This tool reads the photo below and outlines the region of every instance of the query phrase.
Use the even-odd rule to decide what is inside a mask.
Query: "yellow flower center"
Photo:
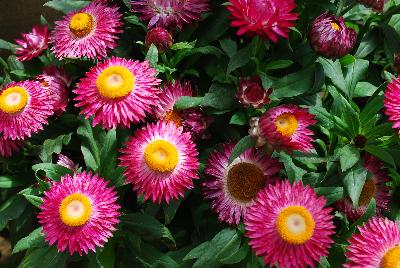
[[[236,199],[243,202],[248,202],[254,199],[258,192],[265,184],[265,178],[262,170],[257,166],[253,164],[249,163],[242,162],[235,165],[230,168],[228,172],[227,179],[227,188],[229,193]]]
[[[370,180],[366,180],[359,198],[359,206],[367,206],[370,202],[372,198],[375,194],[376,190],[376,185],[374,180],[372,179],[368,179]]]
[[[11,87],[3,91],[0,96],[0,110],[1,110],[6,113],[11,114],[18,113],[22,111],[26,106],[27,105],[29,96],[27,91],[24,87],[14,86],[16,87]]]
[[[145,149],[144,153],[144,157],[147,165],[151,170],[159,172],[170,172],[174,170],[178,163],[179,159],[178,151],[176,147],[168,141],[162,140],[157,140],[148,144]]]
[[[114,99],[124,97],[128,95],[133,91],[135,84],[135,76],[130,70],[125,67],[121,66],[110,66],[102,71],[97,78],[96,83],[97,88],[100,94],[104,97],[108,99]]]
[[[288,243],[294,245],[300,245],[306,243],[312,236],[314,232],[315,227],[315,223],[310,213],[305,207],[301,206],[290,206],[281,210],[281,211],[276,221],[276,229],[281,238]]]
[[[182,126],[182,120],[179,114],[176,110],[173,109],[173,110],[166,112],[165,118],[167,122],[173,121],[172,122],[176,124],[175,125],[179,127]]]
[[[399,268],[400,266],[400,246],[395,246],[385,253],[382,259],[380,264],[380,268]]]
[[[331,26],[333,30],[334,29],[336,31],[340,31],[341,29],[341,28],[337,23],[333,22],[331,22]]]
[[[285,113],[280,115],[276,118],[275,123],[278,132],[280,132],[283,136],[287,137],[291,137],[296,131],[298,127],[298,122],[295,116],[291,114],[287,113]]]
[[[63,199],[59,208],[59,212],[60,218],[63,223],[68,226],[75,227],[84,225],[89,219],[92,211],[92,206],[90,201],[88,197],[79,193],[75,193],[68,196]]]
[[[87,13],[78,13],[74,15],[73,15],[70,21],[69,26],[70,31],[77,37],[81,38],[86,36],[90,34],[92,31],[94,27],[94,21],[93,16]]]

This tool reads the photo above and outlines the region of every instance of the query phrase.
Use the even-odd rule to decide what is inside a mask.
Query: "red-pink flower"
[[[22,33],[22,39],[16,39],[16,43],[21,46],[16,49],[17,60],[22,61],[28,61],[42,54],[48,47],[48,26],[41,26],[35,25],[30,33]]]
[[[118,211],[120,208],[116,201],[118,197],[116,192],[113,187],[107,187],[107,181],[89,172],[75,173],[72,178],[69,174],[62,177],[60,182],[53,181],[50,188],[46,193],[43,199],[43,203],[40,207],[41,211],[38,216],[39,222],[43,227],[43,232],[45,236],[45,240],[51,245],[56,244],[59,252],[68,250],[71,255],[76,252],[88,254],[89,250],[96,252],[96,247],[102,247],[112,235],[116,228],[120,214]]]
[[[22,148],[24,144],[24,142],[19,140],[12,140],[4,138],[2,134],[0,134],[0,157],[2,157],[6,158],[10,157],[15,153],[19,152]]]
[[[277,43],[279,35],[280,36],[288,39],[289,28],[296,25],[292,22],[298,19],[298,13],[292,13],[296,6],[296,4],[294,0],[230,0],[230,4],[226,7],[231,13],[231,26],[239,28],[237,32],[238,36],[245,34],[251,37],[257,35],[264,39],[269,39]]]
[[[277,150],[284,149],[289,151],[296,150],[307,152],[313,148],[312,141],[313,143],[313,132],[308,127],[318,122],[314,119],[314,115],[310,114],[307,109],[301,108],[295,105],[282,105],[273,108],[265,112],[260,118],[258,124],[260,136],[265,139],[268,144]]]
[[[244,218],[249,207],[254,204],[257,193],[267,185],[275,181],[277,174],[281,169],[281,165],[278,160],[272,159],[264,153],[255,149],[251,149],[247,150],[229,164],[229,159],[234,147],[233,143],[223,144],[220,152],[216,150],[209,156],[207,166],[204,171],[206,179],[203,184],[204,194],[205,198],[210,199],[212,209],[217,212],[220,221],[224,221],[230,224],[238,224],[242,218]]]
[[[250,78],[240,78],[237,92],[236,93],[236,97],[238,98],[239,102],[246,106],[251,106],[255,108],[259,108],[266,104],[270,103],[269,95],[272,93],[272,89],[265,90],[262,85],[262,82],[259,76],[257,76]]]
[[[354,234],[349,240],[350,245],[347,248],[346,256],[348,261],[344,266],[345,268],[378,267],[383,268],[400,267],[400,232],[399,223],[385,218],[374,217],[365,224],[359,228],[360,233]]]
[[[382,12],[384,7],[385,1],[386,0],[356,0],[360,3],[367,7],[373,8],[373,10],[380,12]]]
[[[173,43],[173,39],[171,34],[165,29],[160,27],[156,27],[148,31],[145,38],[145,44],[147,48],[152,44],[154,44],[157,48],[159,53],[163,53],[167,51],[172,45]]]
[[[150,199],[154,202],[160,203],[164,200],[168,203],[170,200],[179,198],[179,196],[183,196],[186,190],[193,188],[193,179],[198,179],[198,173],[199,163],[197,157],[198,153],[192,140],[189,133],[183,132],[182,127],[178,127],[172,122],[159,121],[155,124],[149,124],[141,129],[136,131],[134,136],[128,141],[125,148],[121,150],[122,156],[120,166],[126,167],[125,175],[127,183],[132,183],[134,188],[139,194],[143,194],[145,199]]]
[[[149,20],[148,29],[154,26],[159,27],[163,27],[170,30],[174,30],[177,26],[180,30],[184,24],[188,24],[201,18],[201,14],[209,10],[209,0],[135,0],[131,2],[132,8],[132,12],[136,12],[141,14],[141,20]]]
[[[398,130],[399,135],[400,133],[400,75],[398,78],[394,78],[388,85],[386,90],[384,94],[385,97],[384,100],[385,113],[388,117],[389,121],[393,122],[393,128]]]
[[[322,197],[318,197],[314,190],[309,186],[305,186],[300,182],[296,182],[291,184],[287,181],[277,181],[275,185],[269,185],[259,192],[255,200],[255,204],[248,209],[245,219],[246,236],[250,238],[249,244],[258,256],[264,257],[264,262],[272,267],[275,265],[278,267],[295,267],[300,268],[311,267],[315,267],[315,263],[320,261],[321,257],[328,256],[328,250],[333,242],[330,236],[334,234],[333,216],[330,213],[332,208],[326,208],[326,200]]]

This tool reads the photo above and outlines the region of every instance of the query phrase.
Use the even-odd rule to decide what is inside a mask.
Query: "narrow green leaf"
[[[314,189],[318,195],[320,195],[324,196],[327,201],[327,204],[328,206],[332,204],[338,200],[342,199],[344,196],[344,191],[343,187],[319,187]]]
[[[32,232],[27,236],[19,240],[13,249],[12,253],[15,254],[22,251],[32,248],[41,247],[45,245],[44,235],[42,232],[43,227],[39,227]]]
[[[192,108],[198,107],[202,104],[203,100],[203,97],[197,97],[183,96],[181,97],[180,97],[176,103],[175,102],[174,108],[178,110],[182,110]]]
[[[47,247],[34,249],[28,252],[18,267],[19,268],[30,268],[34,267],[49,268],[61,268],[65,267],[68,256],[66,253],[59,253],[56,247]]]
[[[0,188],[13,188],[28,184],[26,183],[29,183],[29,179],[28,181],[27,178],[18,177],[4,176],[0,176]]]
[[[230,120],[230,124],[237,125],[242,125],[246,124],[248,120],[247,115],[243,112],[237,112],[232,116]]]
[[[74,10],[80,9],[84,7],[90,3],[90,1],[81,1],[77,0],[73,1],[69,0],[53,0],[45,3],[44,6],[46,6],[62,12],[66,14]]]
[[[316,60],[321,64],[324,70],[326,76],[331,79],[332,83],[344,93],[348,96],[349,95],[348,88],[347,90],[345,79],[342,70],[341,65],[339,60],[333,61],[332,60],[321,57]]]
[[[303,94],[312,89],[314,81],[315,75],[315,66],[311,66],[311,67],[295,73],[290,74],[278,79],[273,80],[273,89],[271,97],[276,98],[285,98],[297,96]]]
[[[230,73],[238,68],[245,66],[250,60],[251,50],[250,52],[250,47],[246,47],[236,52],[230,59],[227,69],[227,74],[231,74]]]
[[[158,51],[157,47],[153,44],[151,44],[147,52],[145,59],[149,62],[152,67],[156,66],[158,61]]]
[[[391,154],[389,153],[384,149],[378,146],[372,145],[366,145],[364,148],[366,151],[382,160],[387,163],[391,165],[392,167],[396,167],[395,162]]]
[[[229,159],[229,163],[231,163],[245,151],[250,148],[253,148],[255,145],[255,141],[252,137],[248,136],[245,136],[237,143],[233,149],[233,150]]]
[[[343,180],[345,188],[351,199],[354,207],[358,207],[359,198],[363,188],[365,181],[367,177],[367,172],[361,165],[357,165],[345,173]]]

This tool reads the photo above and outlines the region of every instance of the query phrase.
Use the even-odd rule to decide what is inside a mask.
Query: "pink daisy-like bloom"
[[[54,66],[49,66],[44,69],[42,74],[37,77],[37,79],[48,92],[52,100],[52,104],[54,113],[58,115],[65,111],[69,100],[68,97],[68,87],[70,86],[71,82],[70,78],[67,75],[65,71]]]
[[[254,204],[248,210],[245,219],[246,236],[250,238],[249,244],[258,256],[264,257],[264,263],[272,266],[276,265],[279,267],[315,267],[315,262],[319,262],[320,258],[328,255],[328,250],[334,241],[330,237],[334,232],[333,217],[330,213],[332,208],[325,208],[326,202],[325,197],[318,197],[314,190],[310,186],[305,186],[300,182],[291,183],[287,181],[277,181],[275,185],[269,185],[258,193]]]
[[[84,109],[80,112],[86,115],[86,118],[93,116],[93,126],[99,124],[108,129],[115,128],[119,125],[126,128],[130,127],[131,123],[138,123],[145,120],[146,112],[152,112],[153,106],[157,103],[160,90],[157,88],[160,81],[155,76],[157,71],[151,67],[147,61],[142,62],[113,57],[112,58],[91,68],[86,74],[86,77],[82,78],[73,92],[77,95],[74,100],[77,101],[76,106]]]
[[[43,125],[48,123],[47,119],[53,114],[51,102],[46,90],[44,90],[39,82],[26,80],[21,82],[13,82],[4,87],[0,92],[0,131],[6,139],[23,139],[43,129]]]
[[[188,24],[201,18],[201,13],[205,12],[209,10],[209,0],[136,0],[131,2],[132,8],[131,12],[136,12],[141,14],[140,19],[143,20],[149,20],[148,29],[154,26],[174,30],[177,26],[180,30],[184,24]]]
[[[277,173],[281,170],[281,165],[278,160],[272,159],[267,155],[255,149],[248,149],[229,164],[229,159],[234,147],[233,143],[222,145],[222,150],[213,152],[208,159],[208,164],[204,171],[206,179],[203,184],[204,194],[205,198],[210,199],[212,209],[218,213],[220,221],[224,221],[230,224],[238,224],[245,215],[249,207],[254,204],[257,193],[267,185],[275,181]]]
[[[269,95],[272,93],[272,87],[267,90],[263,89],[261,78],[258,76],[248,78],[240,78],[238,88],[236,93],[236,97],[239,101],[239,102],[245,106],[250,106],[254,108],[259,108],[266,104],[270,103]]]
[[[264,113],[260,118],[258,124],[260,135],[273,147],[278,150],[285,149],[289,151],[294,150],[309,152],[313,147],[312,143],[313,139],[311,135],[315,134],[307,128],[317,122],[314,118],[315,116],[309,113],[307,109],[301,108],[295,105],[282,105],[273,108]]]
[[[388,120],[394,123],[392,127],[398,130],[399,135],[400,133],[400,76],[397,78],[395,78],[388,84],[387,89],[384,94],[384,101],[385,113],[388,117]]]
[[[382,215],[382,212],[388,210],[388,205],[390,201],[390,194],[389,192],[390,188],[385,185],[390,179],[388,172],[384,167],[383,163],[373,156],[365,153],[362,157],[364,161],[364,166],[367,171],[373,175],[370,179],[366,180],[359,198],[358,207],[354,207],[351,200],[349,198],[345,198],[337,202],[338,210],[343,211],[350,220],[355,221],[359,218],[365,213],[372,198],[374,197],[376,201],[376,213],[378,216]]]
[[[58,154],[58,157],[57,164],[65,167],[70,169],[75,172],[78,170],[79,166],[79,165],[74,163],[71,159],[66,156],[62,154]]]
[[[21,46],[16,49],[17,60],[22,61],[28,61],[42,54],[48,47],[48,35],[49,35],[47,26],[41,26],[35,25],[30,33],[22,33],[22,39],[15,39],[16,43]]]
[[[231,13],[231,26],[239,28],[237,32],[239,36],[246,34],[251,37],[257,35],[264,39],[269,39],[277,43],[279,35],[280,36],[288,39],[289,28],[296,25],[292,22],[298,19],[298,13],[292,13],[296,6],[296,4],[294,0],[229,0],[230,4],[226,7]]]
[[[113,187],[107,187],[107,183],[104,179],[92,174],[91,172],[76,173],[72,178],[69,174],[62,177],[60,182],[53,181],[50,188],[45,194],[43,198],[43,203],[40,207],[41,211],[38,216],[39,222],[43,227],[43,233],[47,242],[51,245],[56,244],[59,252],[63,252],[67,249],[71,255],[75,252],[88,254],[89,250],[96,252],[96,247],[102,247],[108,240],[112,236],[112,232],[116,230],[116,226],[119,222],[118,218],[121,214],[117,211],[121,208],[116,202],[118,197],[116,192]]]
[[[174,122],[178,127],[182,125],[185,132],[190,132],[194,140],[203,139],[208,137],[208,133],[207,130],[210,124],[214,121],[212,117],[205,114],[199,109],[192,108],[179,111],[173,108],[174,106],[181,96],[194,96],[191,84],[187,82],[176,81],[173,83],[166,84],[162,93],[160,94],[158,103],[155,107],[154,113],[156,118]]]
[[[385,218],[374,217],[361,227],[359,227],[360,234],[354,234],[349,240],[350,244],[347,248],[346,256],[349,260],[343,267],[350,268],[357,268],[361,267],[366,268],[373,268],[377,267],[384,268],[394,268],[400,266],[400,232],[399,223]]]
[[[68,14],[61,20],[55,22],[56,25],[50,36],[50,42],[53,46],[51,49],[58,59],[87,57],[91,59],[97,58],[100,59],[106,57],[109,50],[114,49],[117,45],[116,40],[118,39],[117,34],[121,32],[121,28],[122,24],[121,20],[122,14],[119,13],[117,7],[110,7],[96,0],[79,11],[74,11]]]
[[[0,157],[6,158],[10,157],[15,153],[19,152],[22,148],[24,143],[22,142],[24,141],[16,140],[5,139],[0,133]]]
[[[184,195],[185,190],[193,188],[193,179],[198,179],[197,171],[199,167],[199,163],[197,157],[198,153],[192,140],[189,133],[183,132],[182,127],[178,127],[171,122],[159,121],[156,123],[147,125],[141,129],[136,131],[135,135],[128,141],[125,148],[121,150],[120,165],[126,168],[124,173],[127,183],[132,183],[138,194],[143,194],[145,199],[150,199],[154,202],[160,203],[164,200],[168,203],[171,199],[176,199]]]

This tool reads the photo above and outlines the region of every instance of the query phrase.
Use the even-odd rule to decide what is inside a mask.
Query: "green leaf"
[[[18,49],[18,45],[16,45],[7,41],[6,41],[2,39],[0,39],[0,49],[3,49],[8,50],[14,53],[16,49],[17,47]]]
[[[43,202],[42,198],[38,196],[27,194],[22,194],[28,201],[30,203],[36,207],[38,207],[38,209]]]
[[[368,206],[366,211],[365,212],[353,225],[356,226],[364,224],[366,222],[372,217],[376,214],[376,202],[375,198],[372,198]]]
[[[175,245],[175,241],[169,229],[154,218],[146,214],[140,213],[132,213],[121,216],[121,220],[122,224],[131,231],[139,235],[144,239],[154,240],[158,240],[163,239],[174,245]]]
[[[378,87],[368,82],[358,82],[356,85],[356,87],[354,93],[354,98],[361,97],[367,97],[371,96],[375,93],[378,88]]]
[[[104,130],[98,126],[94,128],[90,125],[90,121],[85,119],[81,120],[81,125],[77,128],[77,133],[80,137],[82,141],[81,146],[81,150],[83,154],[86,166],[96,172],[99,166],[100,162],[100,149],[101,149],[99,144],[103,144],[103,140],[105,135]]]
[[[281,151],[280,153],[279,151],[280,163],[281,161],[284,165],[287,175],[289,181],[292,182],[297,181],[301,181],[303,177],[307,172],[304,169],[300,168],[293,163],[292,157],[285,152],[284,151]]]
[[[367,177],[367,171],[359,164],[358,164],[347,172],[345,173],[344,178],[344,185],[347,192],[353,203],[353,207],[358,207],[359,198],[363,188],[365,181]]]
[[[245,125],[247,123],[248,119],[246,113],[242,112],[237,112],[231,117],[230,122],[229,124],[238,125]]]
[[[34,267],[47,268],[62,268],[66,266],[66,261],[69,256],[65,253],[59,253],[56,247],[52,246],[54,247],[49,247],[39,248],[28,251],[24,258],[18,267],[19,268],[30,268]]]
[[[22,251],[26,250],[30,248],[43,247],[45,244],[44,235],[42,232],[43,227],[39,227],[32,232],[27,236],[19,240],[13,249],[12,253],[15,254]]]
[[[132,15],[124,17],[124,20],[131,24],[141,27],[143,30],[147,30],[147,28],[141,21],[138,16],[135,15]]]
[[[100,151],[100,159],[99,174],[107,180],[110,180],[115,174],[116,164],[118,151],[117,144],[116,129],[111,129],[113,130],[109,130],[105,137],[104,142]]]
[[[229,159],[229,163],[231,163],[244,152],[248,149],[254,147],[256,142],[255,141],[252,137],[248,136],[245,136],[237,143],[233,149]]]
[[[90,4],[90,1],[82,1],[74,0],[76,1],[66,0],[54,0],[47,2],[43,5],[52,8],[58,11],[60,11],[66,14],[70,12],[71,11],[80,9]]]
[[[315,75],[315,68],[316,67],[312,66],[308,68],[298,72],[287,75],[281,78],[277,79],[273,82],[273,89],[271,97],[276,98],[285,98],[297,96],[305,93],[310,90],[313,86]]]
[[[231,74],[230,73],[238,68],[245,66],[250,60],[251,54],[250,47],[246,47],[236,52],[230,59],[227,69],[227,74]]]
[[[276,61],[271,61],[266,64],[265,69],[268,70],[274,70],[286,68],[291,66],[294,62],[290,60],[274,60]]]
[[[345,79],[347,87],[348,93],[349,98],[352,98],[354,94],[357,83],[362,79],[363,79],[368,69],[369,65],[369,61],[361,59],[355,59],[355,61],[351,64],[347,66],[346,67],[347,70]]]
[[[237,50],[237,45],[235,41],[231,39],[226,38],[219,41],[222,49],[228,56],[230,58],[231,58],[236,54]]]
[[[197,97],[184,96],[180,97],[176,103],[175,102],[174,108],[178,110],[182,110],[192,108],[199,107],[203,102],[203,97]]]
[[[0,188],[13,188],[25,185],[29,182],[26,178],[18,177],[12,177],[8,175],[4,176],[0,176]]]
[[[386,55],[388,59],[392,62],[393,62],[393,55],[395,55],[399,50],[400,52],[400,37],[397,31],[391,26],[383,23],[381,27],[382,27],[383,32],[384,36],[384,46]]]
[[[366,145],[364,148],[366,151],[373,155],[377,157],[388,164],[389,164],[393,167],[396,167],[395,162],[391,154],[384,149],[378,146],[372,145]]]
[[[158,51],[157,47],[153,44],[151,44],[147,52],[145,59],[149,62],[152,67],[156,66],[158,61]]]
[[[379,43],[379,32],[373,29],[366,33],[363,37],[357,50],[355,54],[355,57],[362,58],[364,58],[373,52],[378,45]]]
[[[177,42],[179,43],[175,43],[169,48],[172,50],[191,49],[194,48],[194,43],[190,42],[192,43],[186,42]]]
[[[3,203],[0,207],[0,231],[4,229],[9,220],[13,220],[18,218],[23,212],[27,204],[26,200],[21,196],[17,195],[16,195],[3,202]]]
[[[324,196],[327,201],[327,204],[328,206],[332,204],[338,200],[342,199],[344,196],[344,191],[343,187],[319,187],[314,189],[318,195],[320,195]]]
[[[321,64],[324,70],[325,74],[332,82],[335,86],[348,96],[349,92],[346,86],[346,82],[342,71],[341,65],[339,60],[332,61],[332,60],[321,57],[316,60]]]
[[[231,109],[234,104],[236,103],[234,99],[235,91],[236,90],[228,86],[215,83],[211,85],[211,86],[208,93],[206,93],[203,99],[202,105],[207,107],[211,107],[216,109],[219,110],[227,110]]]
[[[364,125],[372,119],[383,107],[383,102],[384,96],[382,95],[378,95],[367,103],[364,108],[361,112],[360,115],[360,120],[362,125]]]
[[[54,139],[48,139],[44,141],[40,153],[39,151],[39,156],[43,163],[44,162],[51,162],[52,160],[52,154],[55,153],[60,154],[63,146],[63,145],[67,145],[69,144],[71,139],[72,133],[68,133],[70,134],[61,135]]]
[[[353,146],[348,144],[343,147],[339,149],[339,156],[341,167],[342,172],[344,172],[348,170],[354,166],[359,160],[360,158],[360,154],[358,149]]]
[[[53,180],[58,181],[59,181],[61,176],[68,174],[72,175],[73,171],[68,168],[65,167],[57,164],[47,163],[40,163],[32,166],[33,171],[34,171],[37,178],[40,179],[40,177],[37,173],[40,171],[44,171],[46,176],[47,177]]]
[[[182,201],[182,199],[176,199],[178,200],[173,200],[168,203],[170,204],[163,203],[162,207],[163,207],[164,214],[165,218],[165,223],[166,225],[170,224],[172,220],[173,220],[178,209]]]

